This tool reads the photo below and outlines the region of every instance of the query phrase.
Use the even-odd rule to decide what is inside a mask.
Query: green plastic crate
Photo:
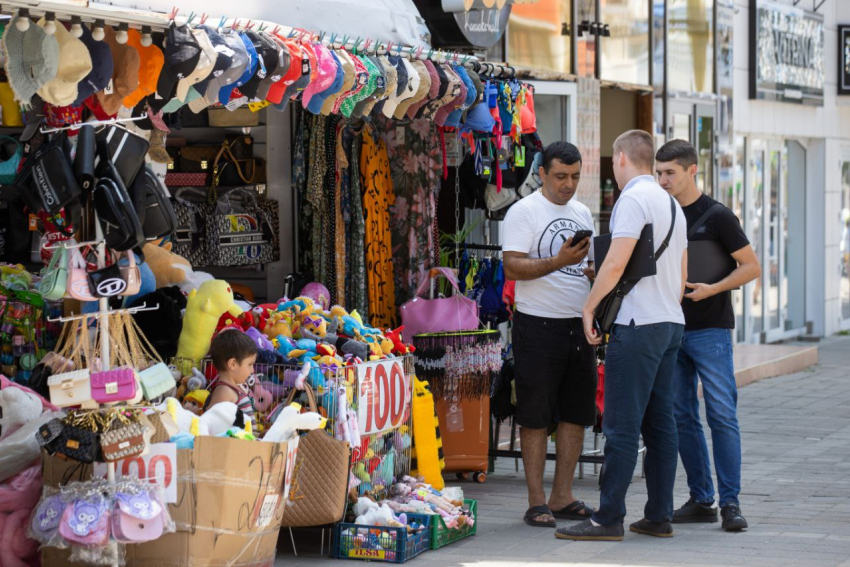
[[[458,529],[451,529],[447,527],[445,522],[439,514],[432,516],[431,550],[435,550],[457,541],[476,534],[478,524],[477,517],[477,500],[466,499],[464,502],[464,508],[469,509],[470,514],[474,521],[471,527],[467,525]]]

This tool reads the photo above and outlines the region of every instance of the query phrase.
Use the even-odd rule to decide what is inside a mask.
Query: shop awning
[[[413,46],[428,46],[430,39],[428,29],[412,0],[275,0],[241,0],[237,2],[223,0],[113,0],[101,2],[92,1],[88,4],[93,7],[108,6],[163,13],[168,14],[175,6],[179,6],[181,15],[207,13],[213,22],[222,17],[267,21],[312,31],[374,39]]]

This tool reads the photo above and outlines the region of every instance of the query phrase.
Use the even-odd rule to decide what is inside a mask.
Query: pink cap
[[[337,66],[334,58],[330,51],[321,42],[313,45],[317,57],[318,71],[317,78],[310,83],[303,92],[302,99],[302,105],[306,109],[310,101],[315,94],[320,93],[328,89],[333,83],[336,77]]]

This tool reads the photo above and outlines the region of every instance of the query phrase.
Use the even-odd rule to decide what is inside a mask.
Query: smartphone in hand
[[[570,246],[574,247],[582,243],[586,239],[592,237],[592,231],[588,230],[579,230],[574,234],[573,239]]]

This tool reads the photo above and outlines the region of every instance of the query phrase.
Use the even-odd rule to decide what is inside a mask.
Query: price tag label
[[[358,365],[358,418],[361,435],[369,435],[395,429],[401,426],[409,412],[411,397],[409,378],[405,375],[402,363],[397,360],[388,360]]]
[[[277,509],[280,496],[278,493],[273,495],[267,495],[263,501],[257,520],[257,528],[266,528],[271,524],[275,516],[275,513]]]
[[[177,503],[177,478],[178,474],[176,444],[170,443],[157,443],[151,445],[149,453],[141,457],[136,457],[115,462],[116,476],[136,477],[142,480],[147,480],[150,484],[161,486],[164,490],[165,503]],[[102,476],[106,475],[107,465],[99,462],[95,467],[95,473]]]

